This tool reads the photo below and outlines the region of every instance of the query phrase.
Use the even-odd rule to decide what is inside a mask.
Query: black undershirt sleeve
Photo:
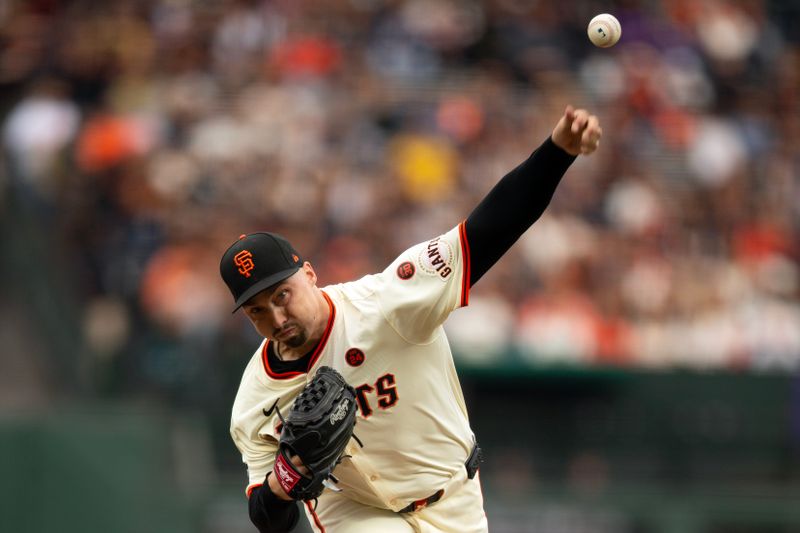
[[[465,230],[470,251],[470,286],[474,285],[542,214],[552,198],[556,188],[565,172],[576,158],[561,149],[549,138],[532,153],[530,157],[503,177],[471,213],[465,221]]]
[[[294,529],[298,522],[299,516],[299,510],[295,501],[288,501],[278,498],[270,489],[265,479],[264,485],[254,488],[251,492],[248,502],[250,519],[261,533],[285,533]]]

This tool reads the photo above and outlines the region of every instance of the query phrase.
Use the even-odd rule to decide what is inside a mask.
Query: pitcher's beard
[[[308,337],[307,332],[303,331],[289,338],[282,343],[291,348],[298,348],[304,345],[308,341]]]

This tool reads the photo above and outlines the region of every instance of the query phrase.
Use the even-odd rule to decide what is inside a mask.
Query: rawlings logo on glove
[[[281,486],[288,494],[301,478],[301,474],[290,467],[283,455],[279,455],[276,459],[274,470]]]
[[[337,422],[341,420],[346,416],[348,412],[349,400],[345,399],[339,405],[334,413],[330,417],[330,424],[333,425]]]
[[[283,423],[278,450],[273,470],[283,490],[292,498],[298,500],[311,500],[317,498],[329,483],[329,479],[336,480],[332,473],[336,465],[340,462],[346,446],[353,434],[356,417],[355,401],[356,392],[335,369],[323,365],[297,398],[285,419],[277,412]],[[292,455],[297,455],[310,473],[305,476],[291,461]]]

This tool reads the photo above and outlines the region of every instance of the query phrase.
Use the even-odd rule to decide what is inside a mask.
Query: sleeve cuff
[[[554,164],[559,165],[564,165],[569,166],[577,157],[568,153],[553,142],[552,136],[548,136],[544,143],[539,147],[540,156],[546,158]]]

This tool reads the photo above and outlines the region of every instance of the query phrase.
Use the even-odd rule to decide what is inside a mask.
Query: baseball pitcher
[[[548,139],[526,160],[502,178],[466,219],[447,232],[407,249],[382,272],[343,284],[318,288],[316,271],[290,243],[275,233],[262,232],[243,235],[224,252],[219,270],[235,301],[264,339],[247,365],[232,409],[231,434],[248,468],[249,517],[260,532],[284,532],[295,528],[301,505],[314,531],[331,533],[422,532],[476,533],[489,531],[479,480],[480,450],[472,430],[443,324],[452,311],[468,304],[470,289],[542,214],[565,172],[578,155],[596,151],[602,131],[595,115],[568,106]]]

